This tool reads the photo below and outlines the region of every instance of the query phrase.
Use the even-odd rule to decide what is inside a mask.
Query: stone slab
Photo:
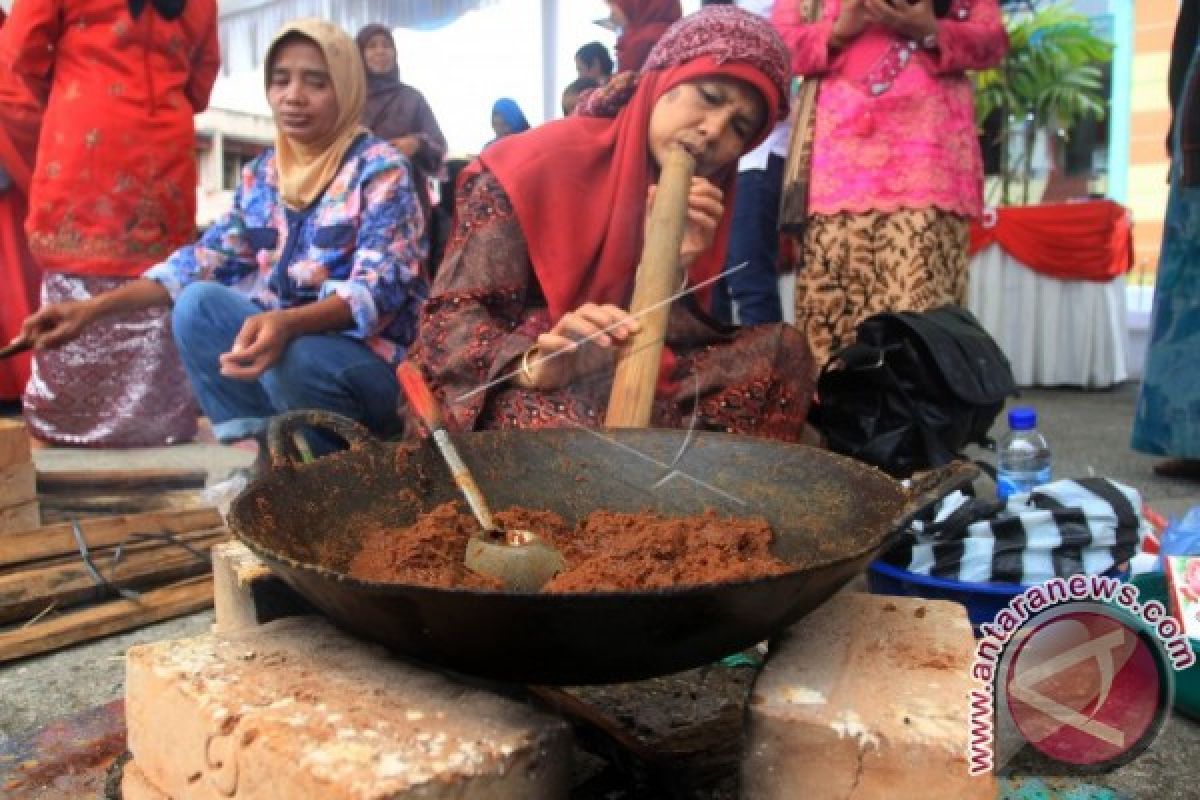
[[[377,800],[405,798],[472,800],[517,800],[566,798],[569,787],[571,738],[567,723],[477,685],[397,660],[380,648],[349,637],[318,617],[295,617],[241,630],[131,648],[127,660],[127,715],[130,751],[151,783],[176,800]]]
[[[747,742],[742,765],[742,796],[748,800],[888,800],[903,798],[938,800],[994,800],[997,791],[994,777],[973,778],[968,775],[969,697],[974,640],[964,607],[954,603],[843,592],[794,626],[771,649],[770,657],[756,683],[748,707]]]

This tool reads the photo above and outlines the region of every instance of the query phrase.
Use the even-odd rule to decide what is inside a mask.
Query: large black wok
[[[762,641],[820,604],[873,559],[893,530],[934,494],[907,491],[883,472],[822,450],[741,436],[668,430],[564,430],[477,432],[453,437],[494,508],[516,505],[552,510],[572,522],[596,509],[685,515],[711,508],[732,514],[765,516],[777,533],[776,555],[799,567],[796,572],[757,580],[656,591],[537,594],[380,584],[349,578],[343,572],[358,548],[365,521],[402,526],[432,507],[457,497],[450,475],[432,446],[382,443],[348,420],[319,412],[296,412],[277,421],[270,434],[274,467],[234,501],[229,520],[231,530],[292,586],[340,626],[414,658],[473,675],[529,683],[596,683],[639,679],[701,665]],[[351,449],[300,465],[285,443],[300,425],[324,426],[345,438]]]

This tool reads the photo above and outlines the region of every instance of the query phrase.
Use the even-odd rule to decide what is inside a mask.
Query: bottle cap
[[[1032,430],[1036,428],[1037,422],[1037,414],[1035,408],[1022,406],[1010,409],[1008,413],[1008,423],[1011,430],[1017,431]]]

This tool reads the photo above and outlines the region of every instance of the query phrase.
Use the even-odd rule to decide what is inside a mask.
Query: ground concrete
[[[1178,515],[1200,502],[1200,482],[1159,478],[1150,469],[1157,459],[1132,452],[1127,444],[1137,391],[1136,384],[1126,384],[1111,390],[1086,392],[1072,389],[1026,390],[1018,401],[1036,406],[1042,418],[1041,429],[1049,440],[1054,455],[1056,476],[1104,475],[1139,488],[1150,505],[1166,515]],[[213,621],[210,613],[202,613],[76,648],[0,667],[0,743],[42,726],[50,720],[107,702],[123,693],[125,651],[133,644],[193,635],[207,630]],[[1172,720],[1158,742],[1137,760],[1111,775],[1094,777],[1091,782],[1110,786],[1131,798],[1162,800],[1193,798],[1200,783],[1200,724],[1178,717]],[[137,451],[109,451],[41,449],[34,452],[35,463],[42,469],[109,469],[153,466],[174,467],[203,467],[210,470],[210,483],[223,479],[232,468],[250,463],[253,454],[208,443]],[[707,796],[731,796],[722,790]],[[605,793],[610,798],[627,796]]]

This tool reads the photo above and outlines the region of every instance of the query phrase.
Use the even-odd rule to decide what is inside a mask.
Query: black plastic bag
[[[987,433],[1008,397],[1018,394],[1009,363],[1000,348],[969,311],[952,304],[928,311],[881,313],[864,320],[856,329],[857,342],[836,353],[822,371],[817,384],[818,403],[809,419],[822,433],[830,449],[874,465],[900,478],[953,460],[967,443],[987,444]]]

